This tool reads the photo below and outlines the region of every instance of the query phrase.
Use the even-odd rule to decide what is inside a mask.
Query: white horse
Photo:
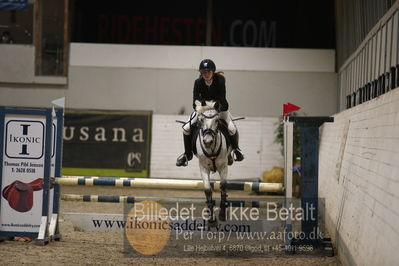
[[[206,198],[206,202],[209,209],[210,218],[208,221],[210,226],[216,226],[216,220],[214,217],[214,202],[212,199],[212,189],[210,179],[210,174],[213,172],[218,172],[220,179],[221,200],[220,205],[219,219],[222,221],[226,221],[227,195],[228,156],[232,153],[232,148],[222,131],[222,127],[225,127],[222,120],[219,117],[219,112],[214,107],[214,103],[198,112],[198,123],[197,127],[199,132],[195,142],[196,151],[196,155],[199,160],[199,167],[204,186],[204,190]]]

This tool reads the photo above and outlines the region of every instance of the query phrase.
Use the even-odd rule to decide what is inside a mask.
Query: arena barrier
[[[111,186],[123,188],[123,187],[140,188],[170,189],[193,189],[204,190],[203,181],[199,180],[188,180],[166,179],[131,178],[79,178],[69,178],[63,177],[55,179],[55,184],[66,186]],[[283,183],[273,183],[251,182],[229,181],[227,187],[228,190],[237,190],[249,192],[272,192],[279,193],[283,191]],[[220,181],[211,181],[211,185],[214,190],[220,190]]]
[[[84,195],[66,194],[62,194],[61,199],[65,201],[90,202],[113,203],[129,203],[133,204],[137,202],[146,201],[154,201],[163,204],[169,204],[177,202],[183,204],[200,203],[198,204],[204,203],[205,205],[205,200],[202,198],[171,198],[149,197],[120,196],[100,195]],[[262,200],[253,201],[249,200],[228,200],[227,202],[229,206],[236,207],[264,208],[275,208],[281,205],[275,202],[275,200],[262,199]],[[214,203],[218,205],[220,204],[220,200],[214,200]]]

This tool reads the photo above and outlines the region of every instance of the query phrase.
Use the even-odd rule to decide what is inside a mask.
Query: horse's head
[[[199,125],[203,138],[202,140],[205,147],[210,147],[214,142],[219,129],[218,127],[219,121],[219,112],[214,109],[208,109],[203,112],[198,114],[198,117]]]

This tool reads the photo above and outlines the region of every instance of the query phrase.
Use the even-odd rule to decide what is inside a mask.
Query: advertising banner
[[[97,176],[148,177],[150,166],[151,134],[151,124],[152,112],[148,111],[98,111],[76,110],[68,110],[65,115],[63,145],[63,166],[62,175]]]
[[[0,10],[26,10],[28,7],[28,0],[0,0]]]
[[[51,124],[51,112],[47,110],[35,111],[6,109],[2,109],[1,114],[1,148],[2,146],[0,186],[1,190],[0,213],[0,233],[13,236],[27,236],[36,237],[39,232],[42,222],[41,217],[48,217],[49,211],[50,168],[51,144],[51,133],[52,129]]]

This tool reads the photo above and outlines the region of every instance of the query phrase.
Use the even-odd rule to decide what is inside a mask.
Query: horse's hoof
[[[215,219],[213,220],[208,220],[208,228],[215,228],[217,224],[217,220]]]
[[[227,211],[226,207],[221,206],[219,213],[219,217],[218,215],[220,221],[224,222],[226,221]]]

